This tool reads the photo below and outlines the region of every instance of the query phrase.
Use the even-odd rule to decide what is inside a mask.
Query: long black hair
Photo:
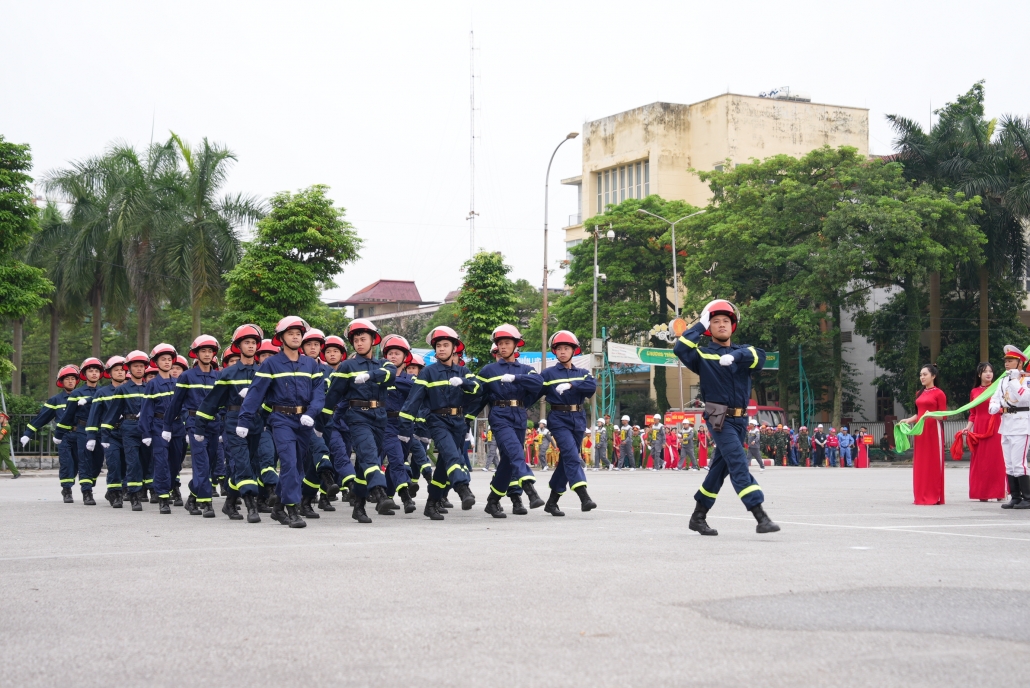
[[[980,386],[983,384],[981,378],[984,371],[989,368],[993,374],[991,375],[996,375],[996,372],[991,363],[985,361],[978,364],[976,371],[975,384],[976,386]]]
[[[920,366],[919,370],[920,372],[925,368],[933,377],[933,387],[937,387],[937,379],[939,374],[939,370],[933,363],[928,363]],[[917,397],[927,390],[924,386],[917,395]]]

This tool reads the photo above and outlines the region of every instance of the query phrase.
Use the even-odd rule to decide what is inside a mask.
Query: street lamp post
[[[706,211],[702,210],[680,218],[674,222],[671,222],[665,218],[641,208],[637,211],[658,219],[669,225],[671,229],[672,259],[674,286],[674,306],[676,319],[680,317],[680,298],[678,284],[677,259],[677,251],[675,235],[675,228],[678,223],[682,221],[705,213]],[[682,382],[682,365],[677,359],[679,397],[680,403],[681,412],[685,407],[683,395]]]
[[[570,132],[555,148],[549,161],[545,178],[544,239],[543,268],[543,295],[542,322],[541,375],[546,368],[548,308],[548,211],[549,189],[549,174],[553,160],[559,148],[567,141],[576,138],[579,132]],[[545,404],[541,404],[541,420],[546,417]]]
[[[593,345],[597,340],[597,314],[598,292],[598,279],[600,275],[598,267],[598,249],[599,229],[596,224],[593,229],[594,247],[594,255],[593,278],[592,329],[591,352],[594,364],[596,361],[596,354],[602,352],[597,352],[593,350]],[[596,398],[591,402],[592,416],[592,427],[596,434],[596,421],[597,417],[596,408]],[[608,231],[605,236],[610,242],[616,237],[610,222]],[[598,451],[595,434],[593,442],[594,446],[594,452]],[[592,366],[592,371],[595,367],[596,366]]]

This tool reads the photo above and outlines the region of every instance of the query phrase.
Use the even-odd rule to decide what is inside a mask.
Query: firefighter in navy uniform
[[[142,444],[151,448],[154,477],[153,489],[157,492],[159,501],[159,514],[171,514],[170,506],[173,502],[182,505],[181,496],[175,483],[181,466],[179,456],[184,452],[185,428],[182,423],[176,423],[169,439],[165,440],[162,431],[166,419],[171,418],[168,409],[175,393],[176,379],[172,377],[171,370],[177,356],[176,350],[170,344],[160,343],[151,350],[150,358],[151,364],[158,369],[158,374],[146,385],[139,415],[139,426]]]
[[[80,370],[77,366],[68,364],[60,368],[57,375],[57,383],[62,390],[45,401],[36,417],[28,423],[19,441],[23,449],[41,429],[62,413],[66,407],[68,398],[79,383]],[[59,479],[64,503],[73,503],[72,488],[75,482],[77,471],[77,446],[72,442],[63,442],[55,437],[53,442],[58,446],[59,466]]]
[[[123,508],[123,500],[127,495],[124,484],[125,464],[120,429],[113,427],[101,437],[101,426],[107,407],[118,393],[118,389],[124,384],[126,372],[124,368],[125,358],[121,356],[111,356],[106,363],[103,377],[111,380],[111,384],[98,388],[89,406],[90,410],[86,427],[86,452],[94,451],[99,443],[107,465],[105,498],[113,508]]]
[[[209,437],[195,431],[196,413],[204,399],[214,388],[218,375],[212,363],[220,348],[215,338],[208,335],[201,335],[192,342],[189,352],[190,357],[198,360],[198,365],[182,373],[176,380],[175,392],[164,420],[161,436],[166,442],[171,440],[175,418],[181,415],[186,420],[186,432],[190,442],[193,476],[189,485],[190,495],[184,507],[194,516],[198,512],[206,518],[216,517],[212,503],[212,470],[217,466],[217,435]]]
[[[764,368],[765,352],[752,346],[733,344],[731,338],[739,319],[736,307],[726,300],[713,300],[701,312],[700,321],[686,331],[676,342],[674,352],[687,368],[699,375],[702,398],[705,402],[704,418],[716,446],[707,475],[695,496],[696,506],[688,526],[703,535],[718,535],[717,531],[707,526],[706,517],[728,475],[738,496],[757,521],[756,532],[763,533],[780,531],[779,526],[772,522],[762,508],[764,497],[761,489],[749,471],[749,459],[744,449],[748,419],[747,409],[751,391],[751,374]],[[712,339],[708,345],[698,344],[703,335]]]
[[[351,502],[349,493],[355,478],[355,471],[350,456],[350,432],[343,418],[345,409],[338,406],[331,421],[325,424],[324,437],[329,449],[336,480],[341,492],[341,498]],[[332,373],[338,370],[342,363],[348,356],[344,340],[337,335],[327,335],[321,358],[329,369],[326,382],[328,391]],[[319,508],[326,511],[336,511],[331,502],[336,499],[327,493],[319,497]]]
[[[79,481],[84,505],[96,505],[92,491],[103,464],[104,457],[102,448],[94,445],[94,449],[87,450],[86,428],[92,399],[97,391],[97,383],[105,370],[104,365],[98,358],[86,358],[80,369],[79,378],[87,383],[68,396],[65,408],[60,414],[54,436],[56,440],[73,442],[77,448],[77,462]]]
[[[460,498],[462,510],[470,510],[475,503],[475,498],[469,487],[470,476],[464,467],[465,441],[467,430],[465,406],[475,407],[481,394],[481,386],[475,376],[462,365],[454,365],[465,346],[451,327],[441,326],[433,329],[427,337],[427,343],[434,348],[437,361],[420,372],[399,416],[403,442],[413,437],[416,420],[423,415],[423,403],[429,410],[425,416],[427,425],[438,453],[438,459],[429,488],[429,493],[424,515],[433,520],[444,520],[439,507],[446,497],[446,490],[452,486]]]
[[[276,490],[279,476],[278,469],[278,459],[272,437],[272,432],[267,423],[267,414],[263,413],[262,418],[260,436],[258,440],[258,460],[260,471],[258,479],[259,487],[257,502],[259,513],[271,513],[273,508],[278,501]],[[271,339],[263,339],[257,349],[256,360],[258,366],[269,357],[278,353],[280,349],[272,344]]]
[[[325,385],[322,372],[317,360],[301,355],[300,349],[302,340],[309,327],[306,321],[296,316],[285,316],[276,326],[272,344],[283,349],[262,362],[244,400],[237,421],[236,434],[242,438],[247,438],[251,425],[256,425],[262,409],[269,413],[268,421],[279,458],[281,471],[277,489],[280,502],[273,509],[271,516],[281,524],[294,528],[304,528],[307,522],[299,515],[297,506],[302,497],[301,491],[304,457],[307,452],[316,418],[321,413],[325,399]]]
[[[506,517],[499,500],[506,495],[511,499],[513,513],[520,516],[528,513],[520,498],[523,490],[530,498],[530,509],[545,505],[535,488],[535,476],[526,461],[524,446],[527,427],[527,409],[542,395],[543,379],[531,366],[517,362],[518,349],[524,342],[518,329],[511,324],[502,324],[493,330],[491,338],[497,351],[496,362],[484,366],[477,376],[483,387],[483,399],[490,407],[488,419],[500,456],[500,461],[490,483],[491,493],[487,500],[486,512],[497,518]]]
[[[348,323],[345,334],[355,352],[332,373],[320,424],[323,426],[340,414],[348,430],[355,454],[356,474],[351,492],[352,518],[360,523],[372,523],[364,508],[366,497],[376,504],[376,511],[381,515],[392,515],[399,506],[386,493],[386,482],[379,463],[382,456],[386,417],[385,403],[386,389],[396,376],[397,370],[391,363],[376,359],[373,355],[374,347],[381,342],[381,336],[373,322],[359,318]]]
[[[568,485],[581,499],[581,510],[585,512],[597,507],[587,492],[587,484],[580,452],[586,427],[586,418],[583,402],[594,395],[597,383],[589,371],[577,368],[572,363],[573,356],[580,354],[581,350],[578,340],[572,332],[563,330],[553,334],[548,346],[558,360],[557,364],[545,370],[542,374],[546,402],[551,405],[547,425],[558,447],[559,459],[549,483],[551,492],[544,509],[553,516],[564,516],[563,512],[558,508],[558,501]]]
[[[305,518],[320,518],[319,514],[313,510],[313,504],[317,501],[321,509],[330,511],[335,510],[329,502],[329,497],[335,497],[339,489],[332,462],[330,451],[322,431],[316,430],[310,439],[309,449],[304,462],[304,473],[300,511],[301,516]],[[322,354],[326,338],[322,330],[312,327],[302,337],[302,351],[304,355],[315,360],[323,375],[323,385],[327,387],[333,369],[322,360]]]
[[[396,367],[398,371],[395,379],[387,386],[386,397],[386,408],[387,422],[383,443],[387,466],[386,482],[388,495],[398,494],[406,514],[413,513],[417,508],[410,494],[410,475],[405,459],[411,449],[416,449],[415,445],[421,446],[421,441],[413,435],[403,437],[400,426],[399,413],[410,394],[415,378],[405,370],[412,360],[412,352],[409,344],[404,337],[390,334],[383,339],[381,349],[385,358]]]
[[[149,357],[144,351],[134,350],[124,360],[124,367],[128,372],[128,376],[115,393],[102,403],[104,410],[100,422],[100,434],[102,441],[113,446],[117,440],[124,462],[124,483],[133,511],[142,511],[142,498],[145,494],[144,471],[141,459],[142,439],[138,424],[139,414],[144,395],[144,379]],[[111,460],[108,456],[108,478],[111,474]]]
[[[416,496],[419,489],[419,476],[426,480],[427,486],[431,483],[432,477],[433,465],[428,457],[427,452],[431,439],[430,433],[425,426],[425,406],[416,416],[414,427],[414,434],[407,446],[408,451],[407,462],[409,474],[409,493],[412,498]],[[412,353],[411,359],[405,368],[405,372],[414,380],[425,366],[424,360],[420,355]]]
[[[261,522],[257,504],[259,467],[258,446],[264,419],[258,415],[246,438],[239,437],[236,432],[240,410],[254,378],[257,368],[255,354],[263,336],[262,328],[252,324],[243,324],[233,332],[230,349],[223,357],[224,363],[230,354],[240,361],[223,368],[216,381],[213,390],[207,395],[196,413],[195,433],[205,439],[220,426],[224,428],[223,441],[226,450],[229,492],[221,511],[232,520],[243,520],[237,504],[242,495],[249,523]],[[224,426],[217,421],[220,409],[225,411]]]

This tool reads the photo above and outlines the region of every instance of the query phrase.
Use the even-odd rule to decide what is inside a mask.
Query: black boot
[[[332,470],[328,468],[324,468],[319,473],[321,480],[321,489],[329,498],[331,500],[336,497],[336,496],[339,491],[339,486]]]
[[[415,512],[417,508],[409,493],[409,486],[403,486],[398,491],[398,495],[402,502],[405,514],[409,514]]]
[[[258,509],[256,497],[252,494],[244,495],[244,501],[247,511],[247,518],[248,523],[258,523],[262,521]]]
[[[93,497],[92,491],[84,491],[82,496],[84,505],[97,505]]]
[[[377,486],[370,491],[369,496],[370,500],[376,504],[376,511],[381,515],[393,515],[394,511],[401,507],[389,497],[383,487]]]
[[[281,503],[277,503],[272,509],[270,516],[274,521],[284,525],[289,525],[288,517],[285,508]]]
[[[105,492],[104,498],[113,508],[115,499],[115,491],[110,489]]]
[[[197,505],[195,496],[191,494],[183,504],[183,508],[191,515],[200,515],[201,512]]]
[[[1030,476],[1025,475],[1017,477],[1017,481],[1022,497],[1022,501],[1018,504],[1014,505],[1013,509],[1030,509]]]
[[[179,486],[174,486],[171,490],[172,500],[173,506],[180,507],[184,505]]]
[[[459,483],[454,485],[454,489],[460,498],[462,510],[470,510],[475,504],[475,497],[469,488],[467,483]]]
[[[540,496],[535,487],[534,481],[530,480],[525,480],[522,485],[523,490],[529,500],[529,508],[534,509],[544,506],[545,502]]]
[[[171,513],[171,506],[169,498],[159,498],[159,513],[167,515]]]
[[[413,480],[413,481],[409,483],[409,494],[412,499],[416,497],[419,490],[419,484],[417,480]]]
[[[426,503],[424,511],[424,515],[428,517],[432,520],[444,520],[444,516],[440,511],[438,504],[438,501],[430,499]]]
[[[271,513],[272,509],[267,503],[265,499],[259,496],[255,499],[258,513]]]
[[[331,512],[336,510],[334,506],[331,504],[331,500],[328,495],[324,493],[320,495],[318,503],[318,508],[323,511],[329,511]]]
[[[222,513],[229,517],[230,520],[243,520],[243,516],[239,513],[237,504],[238,498],[236,495],[230,494],[228,498],[225,501],[221,509]]]
[[[516,494],[508,494],[512,504],[512,513],[516,515],[527,515],[528,511],[523,503],[520,495]]]
[[[119,509],[123,508],[123,495],[121,490],[115,491],[111,506]]]
[[[287,520],[287,525],[291,528],[302,528],[306,527],[306,521],[300,515],[296,506],[294,505],[286,506]]]
[[[278,505],[279,505],[281,501],[277,495],[274,490],[274,486],[270,486],[268,489],[268,494],[266,498],[266,502],[268,506],[273,508]]]
[[[215,518],[216,516],[215,512],[213,509],[213,505],[211,501],[207,501],[200,504],[200,509],[201,513],[204,518]]]
[[[131,509],[133,511],[141,511],[143,510],[139,492],[133,492],[129,494]]]
[[[159,498],[156,492],[153,488],[149,488],[149,503],[159,503]]]
[[[544,507],[545,512],[549,513],[553,516],[557,517],[561,517],[565,515],[564,512],[559,509],[558,504],[561,495],[562,494],[552,489],[549,497]]]
[[[352,518],[360,523],[372,523],[371,518],[367,515],[364,504],[364,499],[360,498],[356,498],[353,503]]]
[[[485,512],[495,518],[507,518],[500,501],[501,496],[491,490],[491,492],[487,499],[485,510]]]
[[[780,527],[772,521],[764,511],[761,504],[749,509],[756,519],[757,523],[756,530],[757,533],[768,533],[780,531]]]
[[[302,517],[307,518],[320,518],[320,515],[312,509],[313,496],[303,496],[299,512]]]
[[[586,485],[581,485],[574,490],[581,500],[581,511],[587,512],[597,507],[596,503],[588,496]]]
[[[232,491],[228,484],[228,480],[225,476],[221,477],[219,482],[221,490],[221,496],[225,497],[231,495]]]
[[[1001,505],[1001,508],[1006,509],[1012,509],[1022,501],[1022,494],[1018,478],[1014,476],[1008,475],[1007,478],[1010,497],[1010,501]]]
[[[73,503],[74,501],[71,488],[69,487],[63,487],[61,492],[64,503]]]
[[[689,529],[697,532],[702,535],[709,536],[718,536],[718,531],[710,527],[707,523],[706,518],[709,508],[697,502],[695,508],[688,525]]]
[[[445,497],[439,500],[438,506],[438,510],[441,506],[444,509],[453,509],[454,505]],[[447,513],[446,511],[442,511],[442,513]]]

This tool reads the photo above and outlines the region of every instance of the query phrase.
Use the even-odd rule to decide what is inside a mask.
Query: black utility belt
[[[1006,407],[1003,409],[1003,413],[1007,414],[1022,413],[1030,412],[1030,408],[1022,407]]]
[[[726,411],[725,416],[734,418],[745,417],[747,414],[747,407],[738,408],[730,407],[726,407]]]
[[[153,416],[158,419],[164,419],[165,415],[164,413],[154,413]]]
[[[241,410],[242,406],[240,405],[230,405],[226,407],[226,411],[229,412],[237,411]]]
[[[432,412],[434,415],[447,416],[464,416],[463,407],[443,407],[441,408],[433,409]]]
[[[87,421],[83,420],[84,421],[76,421],[76,425],[84,428],[86,425]]]
[[[127,421],[137,421],[139,418],[138,414],[126,414],[121,417],[122,422]]]
[[[513,400],[503,399],[491,402],[491,406],[501,408],[524,407],[524,403],[520,400]]]
[[[576,412],[582,410],[584,407],[581,405],[569,405],[551,404],[549,408],[553,411]]]
[[[272,406],[272,411],[289,415],[300,415],[304,414],[306,410],[306,406]]]
[[[364,410],[368,410],[380,407],[380,402],[377,400],[349,400],[348,402],[350,407]]]
[[[388,418],[396,418],[400,416],[400,411],[387,411],[386,414]]]
[[[190,410],[187,412],[189,416],[195,416],[197,415],[197,411],[195,410]]]

